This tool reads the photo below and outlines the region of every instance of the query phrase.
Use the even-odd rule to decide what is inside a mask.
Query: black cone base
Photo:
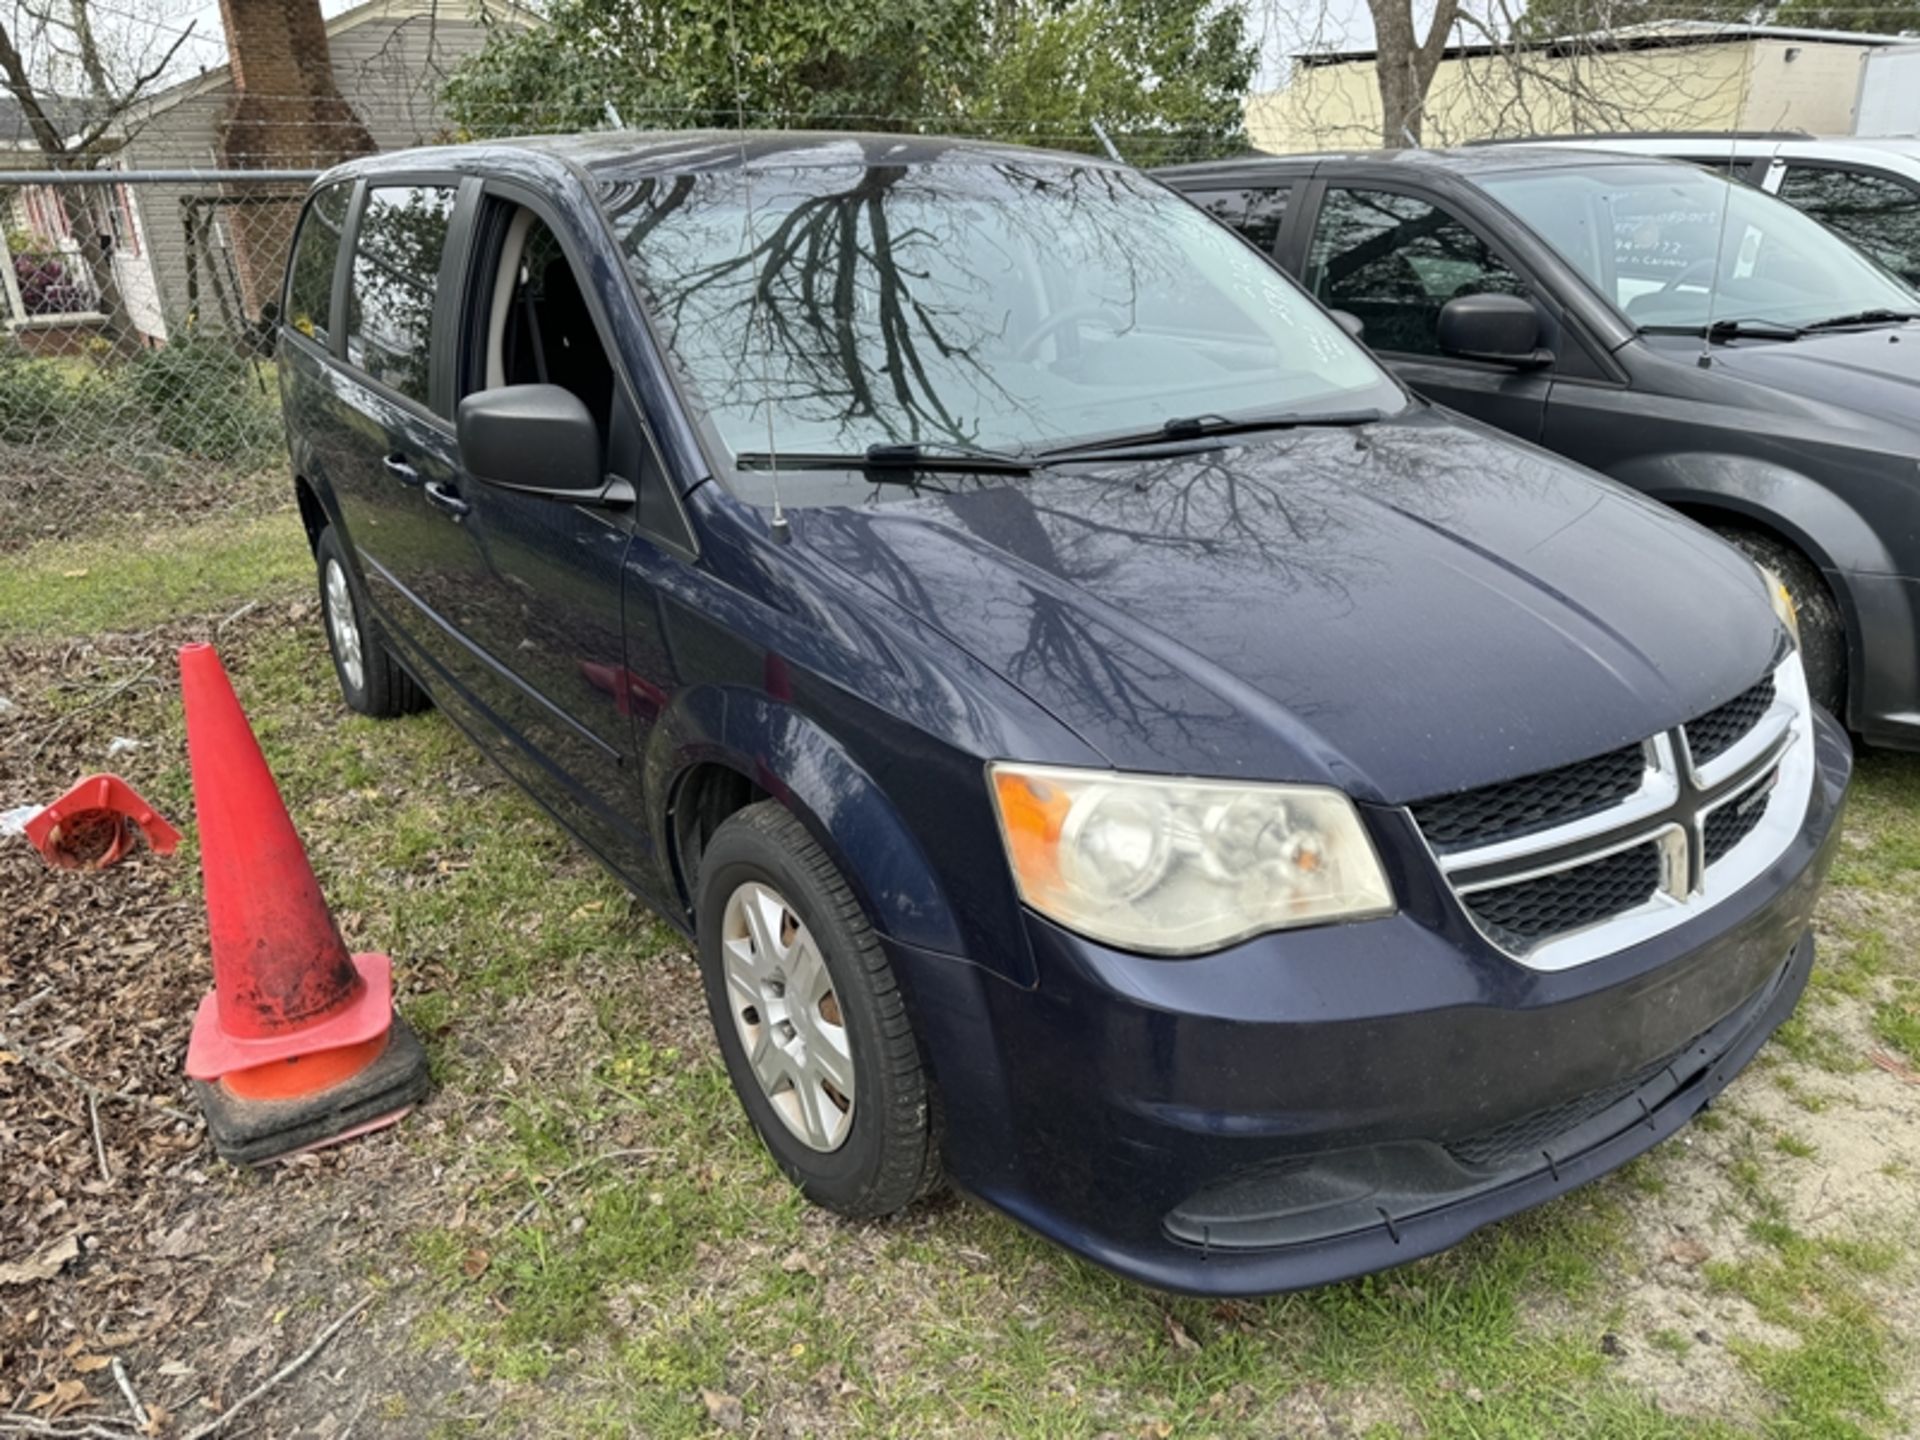
[[[234,1164],[255,1165],[338,1140],[347,1139],[395,1119],[425,1096],[429,1083],[427,1057],[419,1039],[396,1012],[384,1051],[368,1068],[334,1086],[303,1096],[282,1100],[252,1100],[237,1096],[219,1082],[192,1082],[217,1154]]]

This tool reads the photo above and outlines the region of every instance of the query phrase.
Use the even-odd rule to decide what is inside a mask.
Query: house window
[[[109,217],[117,252],[135,258],[140,257],[139,231],[131,192],[128,186],[122,184],[114,186],[114,194]]]
[[[31,227],[39,238],[49,245],[55,245],[72,235],[71,225],[67,214],[64,195],[55,188],[35,185],[27,188],[24,193]]]

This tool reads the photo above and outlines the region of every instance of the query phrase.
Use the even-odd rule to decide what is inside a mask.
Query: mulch
[[[106,871],[54,871],[18,836],[0,838],[0,1434],[191,1434],[295,1356],[323,1326],[369,1293],[365,1279],[436,1195],[422,1178],[405,1197],[400,1177],[418,1164],[398,1139],[375,1139],[262,1172],[237,1172],[215,1160],[181,1071],[193,1011],[210,982],[206,921],[190,856],[157,857],[143,847]],[[50,800],[86,772],[119,768],[183,831],[192,820],[178,741],[173,649],[208,632],[205,622],[128,635],[0,647],[0,807]],[[276,1418],[271,1397],[224,1434],[335,1434],[353,1412],[322,1405],[309,1431]],[[243,655],[249,632],[284,621],[284,612],[235,625],[222,647]],[[398,1344],[370,1338],[381,1322],[365,1315],[332,1348]],[[129,731],[140,747],[104,764],[106,744]],[[108,703],[82,709],[132,676],[137,680]],[[148,1422],[137,1427],[121,1372]]]

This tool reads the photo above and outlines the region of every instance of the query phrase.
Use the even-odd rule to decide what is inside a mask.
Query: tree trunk
[[[1417,37],[1411,0],[1368,0],[1376,37],[1376,81],[1382,103],[1381,136],[1383,146],[1391,149],[1417,147],[1423,143],[1425,105],[1435,71],[1444,55],[1446,41],[1458,12],[1458,0],[1439,0],[1425,37]]]

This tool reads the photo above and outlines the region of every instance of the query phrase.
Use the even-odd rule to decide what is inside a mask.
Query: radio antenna
[[[751,257],[756,241],[756,228],[747,140],[745,93],[741,64],[742,37],[737,16],[736,0],[727,0],[727,9],[732,35],[730,56],[735,88],[736,127],[738,136],[747,253]],[[763,363],[761,377],[763,413],[766,425],[768,466],[773,495],[772,535],[777,544],[787,544],[792,535],[782,502],[771,398],[772,390],[770,368]],[[757,297],[763,287],[756,283],[753,290]]]
[[[1722,179],[1725,186],[1721,201],[1719,222],[1712,267],[1709,274],[1706,314],[1701,334],[1701,350],[1696,363],[1699,368],[1706,369],[1712,366],[1712,330],[1720,276],[1725,257],[1725,247],[1732,205],[1738,183],[1734,178],[1738,141],[1737,133],[1730,131],[1728,135],[1728,160]],[[1743,70],[1741,85],[1739,113],[1744,113],[1748,80]]]

